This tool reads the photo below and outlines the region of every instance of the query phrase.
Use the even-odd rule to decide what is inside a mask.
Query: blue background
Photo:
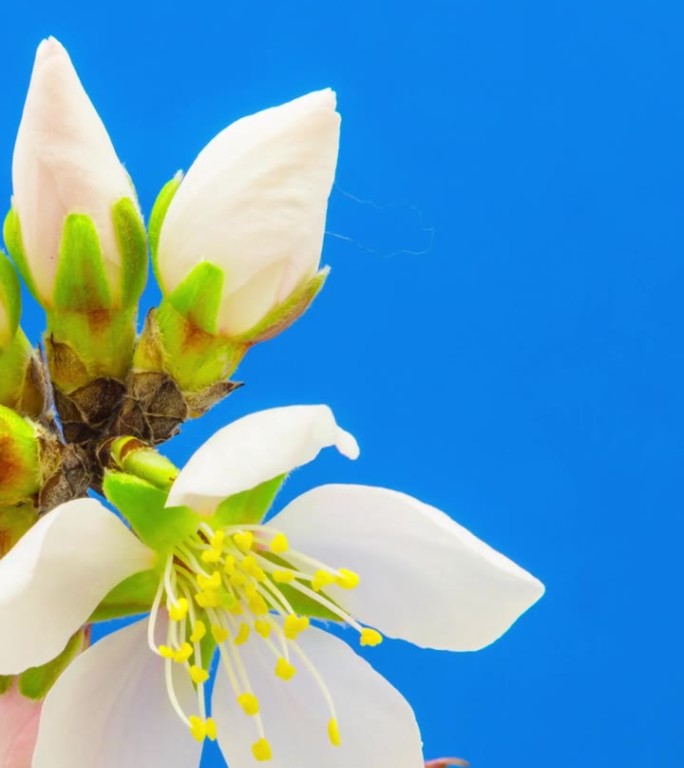
[[[363,456],[355,465],[331,453],[298,473],[286,488],[288,497],[323,481],[349,481],[397,487],[436,505],[544,580],[548,595],[499,642],[479,654],[442,655],[388,642],[371,653],[373,663],[411,700],[423,728],[426,757],[455,752],[481,768],[645,765],[682,766],[684,759],[681,593],[683,376],[682,293],[684,286],[684,55],[681,41],[684,7],[677,1],[504,0],[287,2],[197,0],[182,5],[127,0],[111,3],[35,1],[9,4],[4,11],[0,199],[9,200],[11,152],[36,44],[53,33],[66,45],[134,180],[147,213],[160,186],[219,130],[237,117],[329,84],[338,91],[344,137],[323,260],[334,268],[327,289],[309,314],[286,334],[252,352],[238,374],[248,385],[201,421],[188,425],[167,450],[179,463],[218,426],[249,411],[278,404],[326,401],[362,444]],[[37,306],[28,302],[26,324],[36,338],[42,321]],[[222,764],[214,753],[204,765]]]

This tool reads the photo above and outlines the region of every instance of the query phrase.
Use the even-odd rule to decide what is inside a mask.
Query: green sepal
[[[283,302],[270,311],[262,320],[246,332],[230,337],[233,341],[238,343],[253,344],[271,339],[285,330],[303,315],[323,288],[330,271],[330,267],[324,267],[314,277],[293,293]]]
[[[12,264],[0,250],[0,352],[13,340],[18,327],[21,311],[21,297],[19,280]]]
[[[243,524],[257,524],[261,522],[267,513],[286,478],[285,473],[265,482],[252,489],[233,495],[220,503],[210,522],[212,526],[217,528]]]
[[[293,609],[297,614],[311,618],[340,622],[342,621],[339,616],[311,598],[303,594],[290,586],[286,584],[277,584],[278,588]],[[324,595],[329,600],[333,601],[328,595]]]
[[[88,619],[88,623],[99,622],[146,613],[150,610],[162,575],[158,571],[149,570],[134,574],[126,579],[109,592]]]
[[[147,281],[147,239],[144,224],[135,203],[129,198],[122,198],[113,207],[112,212],[114,229],[122,261],[121,306],[128,307],[137,304]]]
[[[4,222],[3,233],[6,246],[15,264],[23,279],[33,296],[42,304],[38,291],[26,258],[19,218],[14,208],[11,208],[6,217]]]
[[[45,697],[60,675],[79,653],[84,649],[84,630],[79,630],[69,641],[62,653],[50,662],[41,666],[28,669],[19,676],[19,689],[21,694],[27,698],[34,700],[41,700]]]
[[[0,507],[9,506],[31,501],[40,489],[41,468],[39,451],[40,440],[37,428],[29,421],[10,409],[0,404]]]
[[[105,496],[121,513],[144,543],[152,549],[161,553],[168,552],[198,529],[202,519],[187,506],[165,508],[168,492],[159,489],[141,479],[124,473],[108,471],[105,475],[103,486]]]
[[[53,304],[56,309],[83,313],[112,308],[112,296],[105,270],[102,251],[96,225],[87,214],[68,214],[64,224],[59,259],[54,289]]]
[[[218,327],[218,315],[222,298],[222,292],[225,275],[222,269],[207,261],[198,263],[173,292],[169,296],[169,300],[177,311],[187,320],[195,326],[212,335],[216,335]]]
[[[209,630],[200,642],[200,647],[201,665],[204,669],[209,670],[214,652],[217,645],[210,630]]]
[[[0,675],[0,696],[1,696],[9,691],[13,684],[14,678],[13,676],[4,675]]]
[[[148,230],[150,249],[153,265],[157,279],[161,286],[161,281],[157,266],[157,252],[160,234],[163,222],[171,202],[177,191],[181,183],[183,177],[182,172],[178,172],[174,177],[163,186],[153,206],[148,226]]]

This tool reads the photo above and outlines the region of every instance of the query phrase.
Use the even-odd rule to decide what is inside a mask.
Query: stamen
[[[289,543],[287,538],[285,534],[279,532],[272,538],[269,544],[269,550],[275,554],[281,554],[285,552],[289,549]]]
[[[209,672],[200,667],[196,665],[192,665],[189,670],[190,677],[195,684],[202,684],[206,682],[209,678]]]
[[[291,679],[296,673],[296,668],[284,658],[280,657],[277,661],[275,671],[276,676],[286,681]]]
[[[336,582],[336,576],[324,570],[317,570],[311,580],[312,589],[316,592],[329,585]]]
[[[342,588],[350,590],[356,588],[360,582],[360,576],[356,573],[345,568],[339,569],[337,577],[335,579],[335,583]]]
[[[230,633],[228,629],[223,627],[216,624],[212,624],[211,629],[212,635],[215,641],[219,644],[224,642],[229,639]]]
[[[329,721],[328,726],[328,734],[330,742],[334,746],[341,746],[341,741],[338,723],[334,718]]]
[[[180,597],[176,602],[169,607],[169,616],[171,620],[179,622],[184,620],[187,616],[189,608],[188,601],[186,598]]]
[[[271,748],[269,742],[264,738],[260,739],[252,745],[252,753],[257,761],[269,761],[272,757]]]
[[[308,617],[292,615],[288,615],[284,621],[283,628],[286,638],[290,640],[295,640],[299,634],[309,627],[310,623]]]
[[[234,644],[238,646],[245,643],[249,637],[250,633],[250,626],[243,622],[240,626],[237,634],[234,640]]]
[[[232,536],[235,544],[241,549],[245,551],[250,551],[254,543],[254,534],[250,531],[242,530]]]
[[[362,628],[361,633],[360,642],[361,646],[368,646],[373,647],[379,645],[383,641],[383,637],[377,630],[370,628]]]
[[[242,708],[245,713],[249,716],[253,716],[259,713],[259,702],[257,698],[254,694],[248,692],[239,695],[237,699],[238,703]]]
[[[196,643],[200,643],[205,636],[207,631],[205,623],[201,620],[197,619],[194,623],[192,633],[189,638],[191,642]]]

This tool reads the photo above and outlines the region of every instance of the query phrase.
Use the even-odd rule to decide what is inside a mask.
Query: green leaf
[[[54,289],[54,306],[58,309],[82,313],[112,308],[112,297],[105,270],[103,256],[96,227],[92,219],[84,214],[70,214],[66,219],[64,224],[58,265]]]
[[[19,678],[19,689],[22,695],[33,700],[42,700],[47,694],[58,678],[72,660],[83,650],[84,640],[84,630],[79,630],[69,641],[66,647],[59,656],[42,666],[31,668],[22,673]]]
[[[88,619],[88,623],[104,621],[146,613],[150,610],[161,576],[160,572],[153,570],[149,570],[132,575],[119,584],[110,591]]]
[[[0,675],[0,696],[6,693],[12,686],[14,679],[12,676]]]
[[[218,327],[218,314],[221,302],[223,285],[225,276],[223,270],[210,262],[205,261],[198,263],[169,296],[169,300],[177,311],[191,323],[209,334],[216,335]]]
[[[23,279],[33,296],[42,304],[44,304],[39,294],[32,275],[25,253],[19,218],[14,208],[11,208],[5,219],[3,231],[5,244],[15,264]]]
[[[165,508],[168,493],[159,489],[139,478],[119,472],[108,471],[105,475],[103,486],[105,496],[121,513],[144,543],[159,553],[167,553],[199,528],[201,521],[197,514],[187,507],[175,507]]]
[[[257,524],[261,522],[267,513],[286,478],[286,475],[280,475],[251,489],[232,496],[223,501],[218,507],[211,521],[213,527],[223,527],[231,525],[250,524]]]
[[[147,239],[143,222],[137,207],[130,198],[122,198],[113,207],[112,211],[114,228],[122,259],[122,297],[121,302],[124,307],[135,305],[138,301],[147,281]]]
[[[6,320],[0,320],[0,350],[7,346],[14,337],[18,327],[21,310],[21,298],[19,281],[15,270],[12,264],[0,250],[0,313],[4,314]]]
[[[149,241],[153,264],[158,282],[162,285],[157,266],[157,252],[160,234],[163,222],[171,202],[177,191],[182,181],[182,173],[180,172],[164,185],[157,198],[153,207],[148,226]]]

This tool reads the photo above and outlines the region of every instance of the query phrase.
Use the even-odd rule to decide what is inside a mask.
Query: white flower
[[[539,581],[435,509],[399,492],[363,486],[326,485],[303,494],[265,524],[254,522],[254,500],[272,492],[278,478],[314,458],[323,447],[333,445],[352,459],[359,453],[354,439],[336,425],[330,410],[323,406],[278,408],[248,416],[224,428],[196,452],[174,484],[166,509],[150,510],[163,528],[168,513],[170,532],[189,519],[194,525],[159,551],[156,591],[149,620],[137,622],[102,639],[70,665],[46,698],[33,768],[148,768],[186,768],[198,762],[203,738],[217,739],[230,768],[252,768],[269,758],[277,768],[364,768],[381,764],[401,768],[422,767],[421,740],[411,709],[401,695],[340,639],[309,624],[316,617],[341,620],[357,633],[362,645],[378,645],[384,633],[425,647],[471,651],[493,642],[544,592]],[[45,516],[0,563],[0,674],[14,673],[52,658],[115,583],[150,566],[153,555],[108,511],[91,499],[67,503]],[[207,639],[218,644],[219,666],[210,709],[204,697],[212,649]],[[200,514],[189,518],[186,503]]]
[[[171,201],[162,224],[156,256],[157,275],[165,295],[171,294],[201,262],[209,262],[224,271],[218,318],[218,332],[232,337],[250,330],[315,276],[320,260],[328,199],[336,167],[340,119],[335,110],[335,94],[329,89],[308,94],[293,101],[238,120],[216,136],[199,154]]]
[[[20,223],[24,265],[29,281],[41,302],[48,306],[52,305],[65,219],[71,214],[85,214],[93,220],[99,238],[106,277],[115,307],[122,298],[122,256],[116,234],[112,211],[115,204],[125,198],[134,199],[134,193],[129,177],[118,159],[106,129],[83,87],[66,51],[56,39],[50,37],[39,45],[14,151],[12,171],[13,187],[13,209]],[[22,255],[12,252],[18,262]]]

